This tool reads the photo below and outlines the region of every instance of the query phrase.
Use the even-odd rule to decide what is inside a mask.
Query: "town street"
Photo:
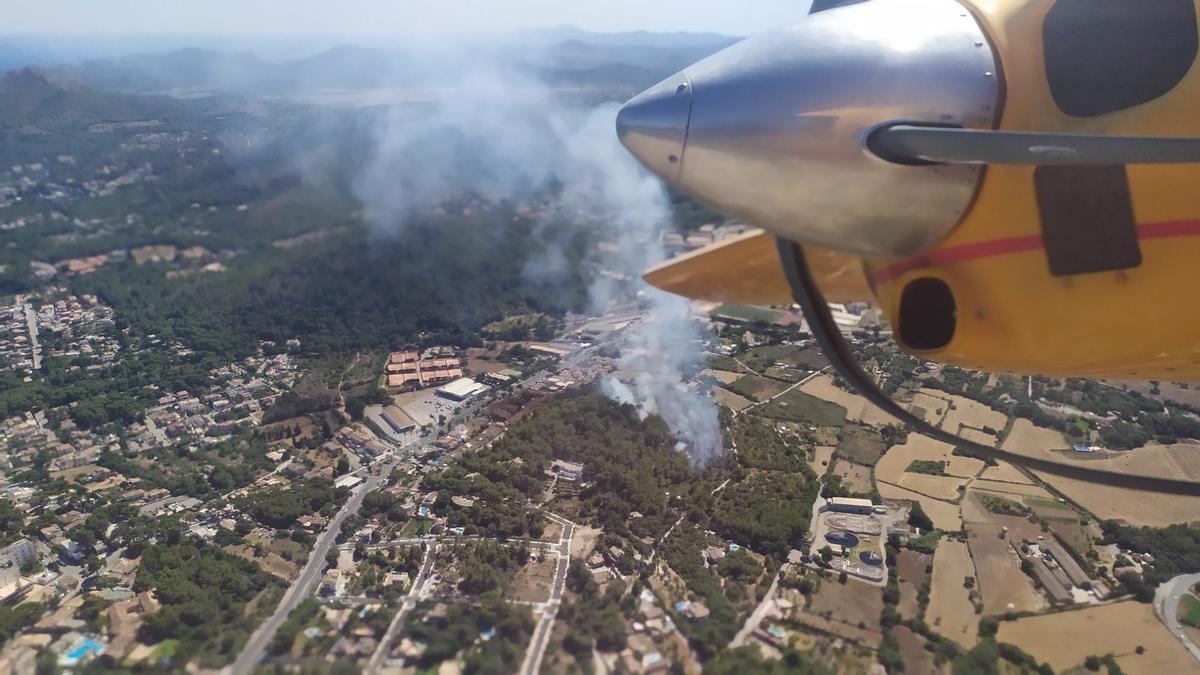
[[[430,544],[426,549],[422,565],[416,578],[400,609],[391,622],[367,665],[365,672],[371,675],[378,673],[383,664],[392,644],[398,635],[408,613],[415,608],[425,584],[429,577],[435,559],[433,554],[438,545]]]
[[[1196,660],[1200,662],[1200,647],[1188,636],[1178,618],[1178,613],[1180,601],[1192,586],[1200,583],[1200,574],[1190,574],[1177,576],[1160,584],[1156,591],[1154,605],[1157,614],[1171,632],[1188,650]]]
[[[562,526],[559,547],[559,558],[555,573],[550,599],[545,603],[543,612],[520,670],[523,675],[536,675],[541,670],[541,664],[558,609],[561,604],[570,557],[570,549],[575,527],[575,523],[545,511],[548,518]]]
[[[37,316],[33,309],[32,305],[28,303],[24,303],[24,308],[31,348],[33,370],[38,370],[41,366],[41,350],[38,338]]]
[[[285,593],[274,613],[255,630],[234,662],[225,670],[232,675],[249,675],[259,664],[279,628],[286,620],[291,611],[305,598],[309,596],[327,564],[325,556],[336,538],[345,519],[358,511],[366,494],[374,490],[389,477],[395,464],[394,460],[380,475],[372,474],[352,495],[329,523],[326,529],[318,538],[303,569]]]

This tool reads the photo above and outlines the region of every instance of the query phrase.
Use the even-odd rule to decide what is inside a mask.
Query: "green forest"
[[[216,547],[189,541],[175,544],[154,544],[144,550],[134,585],[134,591],[154,590],[162,608],[145,619],[142,638],[149,644],[168,638],[180,640],[176,656],[182,664],[193,655],[200,656],[200,664],[212,667],[223,665],[232,660],[256,624],[245,612],[246,603],[271,586],[281,590],[283,584],[251,562],[228,554]]]

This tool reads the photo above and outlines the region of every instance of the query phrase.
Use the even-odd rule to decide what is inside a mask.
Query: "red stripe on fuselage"
[[[1044,249],[1044,239],[1040,234],[964,244],[935,250],[924,256],[903,261],[878,270],[872,274],[872,280],[877,284],[888,282],[910,271],[931,265],[949,264]],[[1139,239],[1158,239],[1200,235],[1200,220],[1182,220],[1150,223],[1137,226]]]

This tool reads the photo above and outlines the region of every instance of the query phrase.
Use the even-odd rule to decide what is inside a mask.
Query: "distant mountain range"
[[[406,87],[433,87],[485,67],[514,69],[555,85],[642,88],[652,84],[695,61],[737,41],[737,38],[712,34],[668,33],[631,33],[599,34],[568,28],[515,33],[505,40],[467,48],[387,48],[345,45],[333,47],[307,57],[273,62],[251,52],[197,48],[96,59],[51,68],[52,72],[98,89],[135,93],[170,93],[209,91],[246,95],[287,96],[322,90],[368,89]]]

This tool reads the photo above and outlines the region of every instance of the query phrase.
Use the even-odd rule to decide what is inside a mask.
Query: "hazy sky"
[[[707,31],[741,35],[750,34],[794,20],[804,14],[811,0],[508,0],[42,0],[38,2],[5,1],[4,20],[0,32],[11,34],[172,34],[394,36],[484,32],[571,25],[594,31]]]

